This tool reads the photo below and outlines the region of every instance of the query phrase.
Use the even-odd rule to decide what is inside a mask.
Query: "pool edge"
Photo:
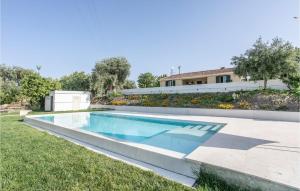
[[[52,131],[59,134],[90,144],[105,150],[111,151],[129,158],[153,165],[154,166],[192,178],[197,178],[197,174],[195,174],[195,170],[200,169],[200,163],[184,159],[186,157],[181,157],[172,156],[167,153],[158,152],[152,151],[131,145],[120,142],[116,140],[112,140],[81,131],[65,127],[40,120],[33,119],[38,116],[33,116],[25,116],[24,121],[26,123],[29,125],[35,126],[42,129]],[[38,115],[41,116],[47,116],[45,115]]]

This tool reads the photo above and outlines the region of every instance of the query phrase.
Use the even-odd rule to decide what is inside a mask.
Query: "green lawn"
[[[187,187],[161,177],[151,172],[142,170],[124,163],[90,151],[85,148],[44,132],[39,131],[26,125],[21,121],[19,116],[0,116],[0,131],[1,137],[0,160],[0,181],[1,185],[0,190],[173,190],[195,190],[195,189]],[[213,178],[204,178],[210,176],[202,176],[201,183],[207,186],[202,187],[197,185],[197,190],[205,191],[220,190],[233,190],[223,182]]]
[[[143,170],[109,158],[91,151],[62,139],[34,129],[25,125],[19,121],[19,116],[0,116],[1,123],[1,164],[0,168],[1,180],[1,190],[191,190],[191,188],[186,187],[158,176],[151,172]]]

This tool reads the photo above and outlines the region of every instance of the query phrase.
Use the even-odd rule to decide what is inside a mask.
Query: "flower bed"
[[[256,90],[254,91],[243,91],[233,92],[219,93],[175,94],[162,94],[140,95],[119,95],[114,97],[110,96],[103,102],[97,102],[102,104],[121,105],[141,106],[156,107],[178,107],[201,108],[233,109],[264,110],[295,111],[299,111],[298,102],[296,96],[292,95],[287,91],[269,90]]]

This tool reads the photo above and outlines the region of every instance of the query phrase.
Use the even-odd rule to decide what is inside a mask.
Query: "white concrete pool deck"
[[[300,124],[296,122],[291,122],[259,120],[235,118],[204,116],[178,115],[166,114],[142,113],[133,112],[115,111],[115,113],[131,114],[145,116],[159,117],[186,120],[211,122],[226,123],[227,125],[205,143],[189,154],[185,158],[190,160],[208,164],[243,173],[268,180],[286,185],[300,190]]]

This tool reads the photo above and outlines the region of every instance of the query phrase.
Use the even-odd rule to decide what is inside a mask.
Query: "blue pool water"
[[[224,126],[224,124],[203,122],[197,122],[155,118],[136,116],[116,114],[107,112],[93,112],[89,113],[78,113],[54,115],[38,117],[39,119],[54,123],[55,124],[73,128],[80,128],[80,129],[96,133],[122,141],[135,142],[152,146],[166,149],[186,154],[190,153],[192,151],[207,140],[214,134]]]

